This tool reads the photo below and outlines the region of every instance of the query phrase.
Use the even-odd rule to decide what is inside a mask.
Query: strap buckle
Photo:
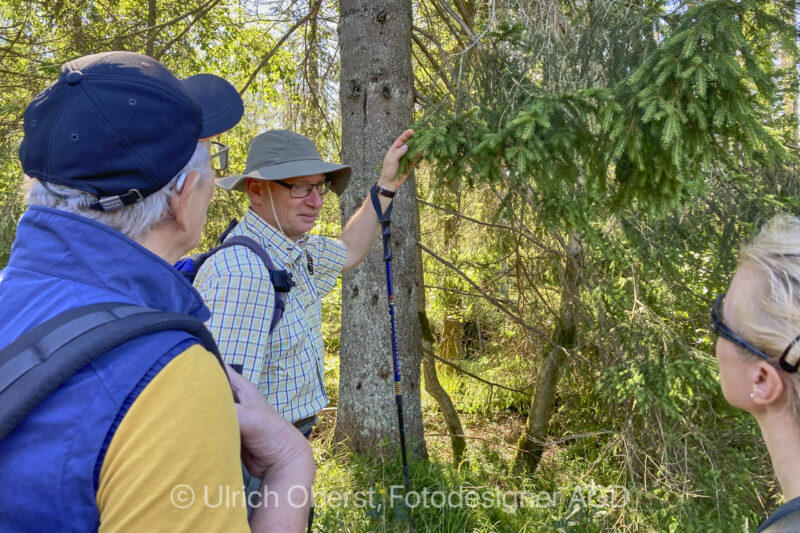
[[[136,203],[141,202],[144,198],[138,189],[129,189],[128,192],[121,195],[109,196],[99,198],[98,201],[90,205],[90,209],[101,211],[112,211]]]

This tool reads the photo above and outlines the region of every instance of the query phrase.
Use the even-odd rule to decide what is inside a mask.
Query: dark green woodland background
[[[798,22],[796,1],[524,0],[389,0],[372,5],[381,28],[392,25],[399,10],[409,9],[414,128],[408,157],[423,156],[415,171],[420,276],[423,384],[421,408],[425,445],[412,462],[412,486],[428,503],[410,501],[417,531],[476,532],[722,531],[751,532],[782,502],[756,422],[727,404],[720,391],[708,310],[715,295],[726,290],[741,244],[775,213],[800,214],[798,170]],[[289,128],[314,139],[325,158],[340,161],[343,149],[342,99],[352,97],[339,76],[344,10],[336,1],[162,0],[0,0],[0,268],[7,263],[17,222],[26,208],[17,151],[22,137],[22,113],[32,97],[58,76],[60,63],[83,54],[122,49],[153,55],[180,76],[209,71],[224,76],[242,91],[246,109],[242,123],[220,139],[231,147],[231,172],[241,172],[250,138],[266,128]],[[312,440],[318,460],[316,530],[321,531],[406,531],[407,525],[393,485],[403,484],[399,461],[391,441],[357,452],[335,438],[340,367],[341,285],[324,302],[326,384],[331,401]],[[207,249],[231,218],[245,213],[245,197],[218,189],[200,248]],[[336,236],[341,226],[338,199],[329,194],[316,232]],[[457,492],[490,495],[473,505],[440,499]]]

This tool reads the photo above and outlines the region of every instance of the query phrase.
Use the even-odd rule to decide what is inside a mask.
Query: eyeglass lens
[[[210,151],[209,159],[212,169],[217,170],[223,170],[227,168],[228,164],[228,155],[229,151],[228,146],[220,142],[212,141]]]
[[[312,188],[316,188],[319,195],[321,196],[328,192],[331,184],[330,180],[326,180],[316,184],[292,184],[290,191],[290,196],[297,198],[304,198],[310,195]]]

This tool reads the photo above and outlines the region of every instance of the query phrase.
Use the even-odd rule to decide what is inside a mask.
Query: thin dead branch
[[[260,71],[266,65],[277,50],[298,28],[304,24],[314,16],[315,16],[323,0],[317,0],[310,8],[308,13],[303,18],[299,20],[280,38],[269,52],[264,56],[259,64],[253,72],[244,86],[239,92],[243,95],[253,82]]]

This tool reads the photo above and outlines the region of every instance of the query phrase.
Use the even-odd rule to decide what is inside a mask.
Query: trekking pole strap
[[[370,190],[370,197],[378,219],[381,225],[382,230],[381,231],[383,241],[384,253],[384,260],[389,262],[392,258],[392,255],[390,237],[391,237],[390,228],[391,215],[393,204],[393,200],[388,206],[385,211],[382,208],[378,196],[381,189],[376,183]]]
[[[376,184],[370,188],[370,195],[372,203],[377,215],[379,222],[388,224],[390,221],[393,204],[393,200],[388,206],[385,211],[382,208],[378,196],[381,188]]]

